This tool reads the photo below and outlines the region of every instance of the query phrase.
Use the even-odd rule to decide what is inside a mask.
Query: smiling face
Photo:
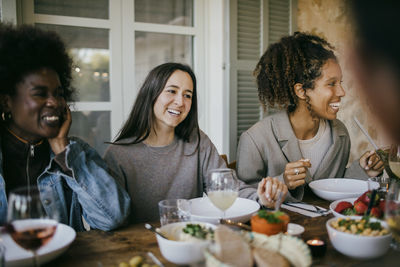
[[[189,74],[180,70],[176,70],[168,79],[165,86],[156,101],[153,108],[155,117],[155,122],[154,129],[163,129],[168,128],[169,130],[174,129],[186,118],[191,108],[193,92],[193,82]]]
[[[317,117],[324,119],[331,120],[335,119],[340,106],[341,97],[345,96],[345,92],[341,84],[342,82],[342,74],[341,69],[338,63],[334,59],[329,59],[323,66],[321,76],[315,80],[315,84],[314,89],[310,89],[306,91],[306,93],[310,100],[310,104],[313,112]]]
[[[66,108],[66,104],[62,94],[62,90],[59,78],[57,73],[50,69],[43,69],[27,74],[16,86],[16,95],[7,97],[7,112],[11,112],[11,119],[7,127],[20,137],[31,142],[35,142],[44,138],[50,138],[55,137],[58,133],[63,120],[63,114]]]

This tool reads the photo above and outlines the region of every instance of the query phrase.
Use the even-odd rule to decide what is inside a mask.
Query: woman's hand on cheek
[[[376,153],[375,151],[370,151],[368,152],[367,152],[361,157],[359,162],[361,167],[363,168],[369,177],[374,177],[379,176],[382,172],[384,168],[384,164],[383,162]]]
[[[64,120],[61,126],[58,134],[56,137],[48,139],[50,145],[52,149],[55,154],[58,154],[65,150],[65,149],[68,144],[68,134],[72,121],[72,119],[71,112],[68,106],[66,104],[66,111],[64,115]]]
[[[276,178],[266,177],[268,178],[263,178],[258,185],[258,188],[257,193],[259,197],[260,201],[265,207],[270,208],[274,208],[275,204],[278,199],[280,194],[282,193],[282,199],[284,199],[285,198],[288,191],[287,186]]]

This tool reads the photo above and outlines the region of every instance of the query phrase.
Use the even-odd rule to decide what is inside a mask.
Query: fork
[[[294,205],[290,203],[285,203],[285,205],[296,208],[311,212],[317,213],[325,216],[326,215],[330,212],[326,210],[323,210],[320,208],[315,207],[316,210],[314,210],[306,208],[299,206]],[[309,205],[311,204],[303,203],[299,203],[301,204],[305,204]],[[312,205],[310,206],[315,206],[313,205]]]

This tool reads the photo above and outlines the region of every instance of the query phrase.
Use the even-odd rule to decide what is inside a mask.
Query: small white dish
[[[376,258],[381,256],[385,254],[389,249],[392,236],[390,233],[382,236],[364,236],[347,233],[334,229],[331,225],[331,223],[339,218],[335,217],[330,219],[326,222],[326,226],[330,241],[335,249],[341,253],[347,256],[358,259],[365,260]],[[386,222],[380,221],[383,227],[387,228]],[[369,220],[375,221],[379,221],[372,218]],[[350,217],[354,219],[359,219],[357,218]]]
[[[222,211],[215,207],[207,197],[201,197],[199,198],[191,199],[191,220],[196,221],[206,222],[214,224],[219,224],[219,221],[222,217]],[[226,211],[224,219],[228,219],[237,222],[245,222],[249,221],[253,213],[257,212],[260,208],[260,205],[255,201],[249,199],[241,198],[237,198],[231,207],[228,209]]]
[[[362,218],[362,216],[359,216],[355,215],[349,216],[336,212],[335,209],[339,203],[344,201],[345,202],[350,202],[353,206],[354,204],[354,202],[358,199],[356,198],[345,198],[347,199],[343,199],[337,200],[331,203],[329,207],[332,212],[332,214],[336,217],[349,218],[347,217]]]
[[[309,185],[312,190],[315,194],[321,198],[329,201],[333,201],[346,198],[351,198],[358,197],[368,190],[368,182],[363,180],[354,179],[338,178],[327,178],[310,182]],[[379,184],[375,182],[373,188],[378,188]]]
[[[168,224],[161,227],[160,231],[164,234],[171,239],[166,239],[156,234],[157,241],[162,255],[169,261],[175,264],[182,265],[187,265],[196,263],[200,262],[204,260],[204,250],[210,245],[210,241],[206,240],[190,241],[177,241],[182,230],[187,224],[199,224],[208,228],[216,229],[215,225],[207,223],[190,221],[191,222],[180,222]]]
[[[293,223],[289,223],[287,229],[287,234],[294,236],[299,236],[305,231],[304,227],[298,224]]]
[[[44,264],[57,257],[66,251],[75,238],[76,237],[76,233],[74,229],[67,225],[59,223],[57,226],[57,229],[54,235],[52,240],[46,245],[38,250],[38,257],[40,264]],[[33,264],[33,254],[17,245],[12,239],[8,233],[2,233],[1,236],[2,241],[6,248],[6,252],[5,259],[7,267],[22,266],[29,266]]]

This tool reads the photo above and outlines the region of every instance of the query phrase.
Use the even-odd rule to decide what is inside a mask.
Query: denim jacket
[[[59,214],[59,221],[72,227],[77,231],[84,231],[82,215],[91,228],[103,230],[111,230],[123,224],[129,215],[130,207],[130,200],[129,196],[107,171],[107,167],[105,163],[94,149],[78,138],[70,138],[69,144],[66,149],[66,166],[72,170],[72,176],[65,174],[54,160],[55,155],[51,151],[51,156],[50,163],[40,175],[37,180],[37,185],[40,190],[46,188],[51,188],[54,202],[48,201],[49,196],[41,194],[42,203],[49,214],[52,209],[57,209]],[[0,146],[0,226],[6,222],[7,212],[7,199],[3,174],[3,155]]]

